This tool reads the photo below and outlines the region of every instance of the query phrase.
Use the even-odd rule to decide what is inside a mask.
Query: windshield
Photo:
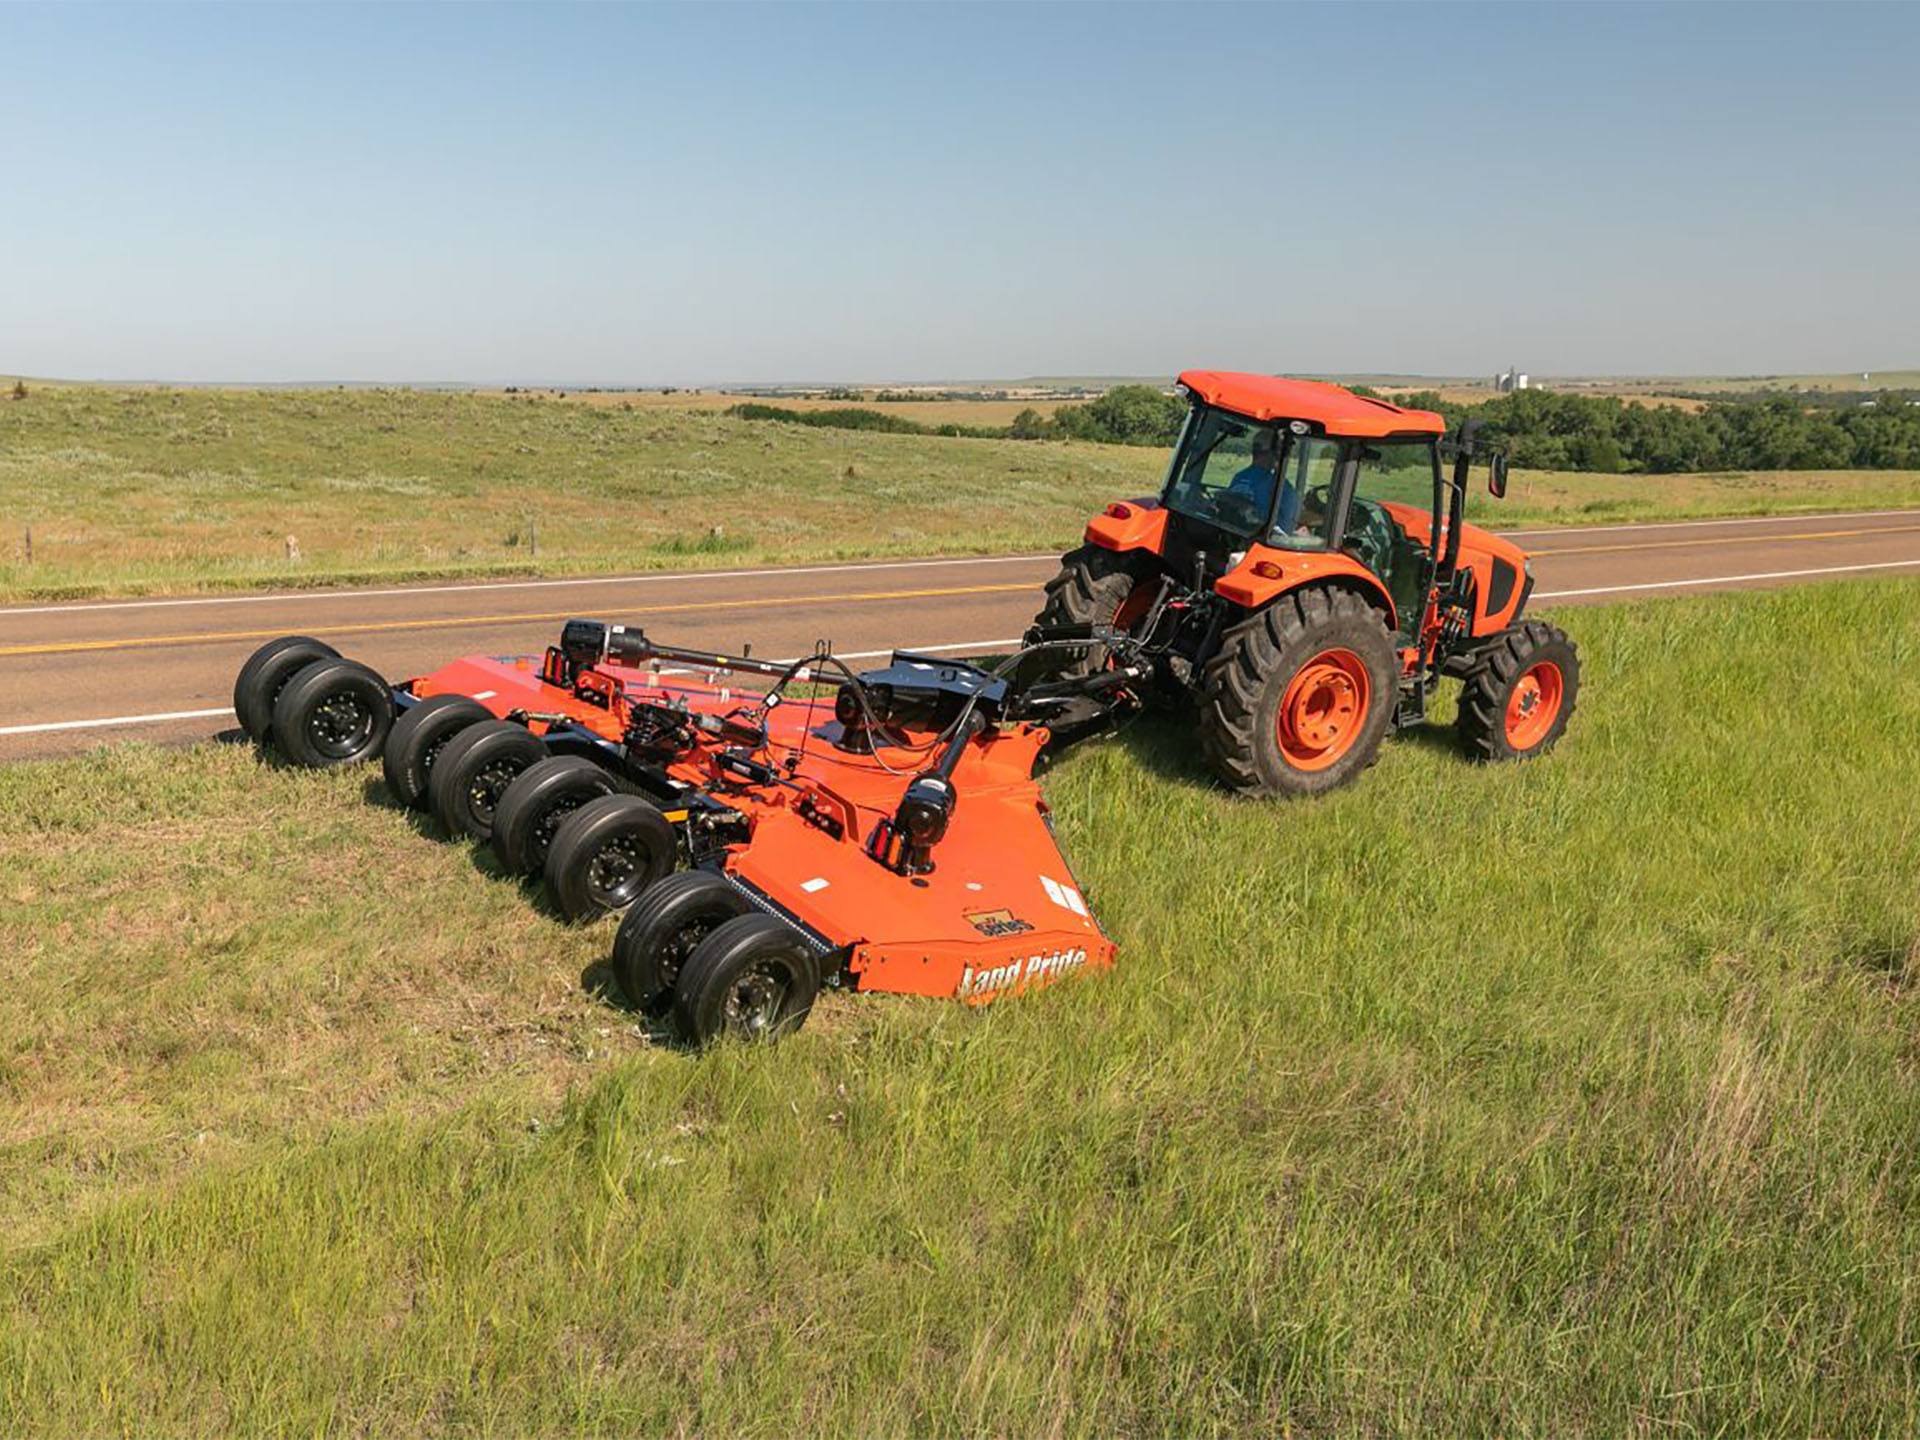
[[[1295,437],[1284,422],[1261,422],[1209,407],[1198,407],[1193,414],[1171,474],[1164,499],[1166,508],[1250,540],[1261,536],[1268,544],[1295,549],[1324,549],[1325,507],[1338,447],[1336,442],[1309,436]]]
[[[1243,536],[1252,537],[1266,525],[1272,508],[1280,452],[1284,449],[1282,428],[1209,408],[1196,410],[1166,490],[1166,508]]]

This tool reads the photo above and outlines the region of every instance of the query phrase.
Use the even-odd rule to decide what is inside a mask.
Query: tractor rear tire
[[[673,870],[677,855],[677,837],[672,826],[655,806],[637,795],[613,793],[587,802],[565,818],[552,838],[543,870],[553,903],[569,923],[585,923],[607,912],[625,909]]]
[[[280,692],[297,672],[317,660],[338,658],[338,652],[324,642],[306,636],[285,636],[271,641],[257,649],[242,666],[236,678],[233,699],[235,714],[242,728],[256,744],[265,745],[270,742],[274,703]]]
[[[1546,752],[1564,733],[1576,704],[1580,680],[1580,666],[1575,643],[1558,627],[1543,621],[1529,619],[1500,633],[1479,652],[1464,679],[1455,727],[1465,755],[1480,761],[1524,759]]]
[[[447,742],[429,772],[428,789],[430,807],[451,836],[467,836],[482,842],[490,840],[499,802],[514,779],[548,754],[544,743],[524,726],[505,720],[490,720],[463,727]]]
[[[1394,644],[1382,612],[1355,593],[1345,589],[1314,587],[1292,592],[1230,626],[1205,667],[1199,725],[1203,754],[1219,778],[1234,791],[1294,797],[1322,794],[1349,781],[1374,762],[1397,705],[1397,668]]]
[[[1128,602],[1152,573],[1150,559],[1137,552],[1118,552],[1087,543],[1063,556],[1059,573],[1046,585],[1045,600],[1034,624],[1044,626],[1078,624],[1112,625],[1127,621]],[[1109,652],[1105,645],[1051,649],[1032,657],[1030,675],[1036,678],[1078,678],[1096,673],[1106,666]]]
[[[464,695],[439,694],[417,702],[396,719],[383,750],[383,774],[389,790],[402,804],[417,810],[428,809],[430,775],[438,757],[452,738],[468,726],[495,718],[482,704]]]
[[[613,793],[616,787],[610,773],[583,755],[550,756],[530,766],[511,782],[496,807],[491,843],[504,868],[511,874],[528,877],[541,875],[555,832],[569,814],[591,800]]]
[[[676,1031],[690,1044],[702,1047],[724,1037],[753,1041],[772,1040],[801,1027],[820,988],[819,962],[811,947],[793,927],[773,916],[753,912],[723,923],[695,948],[677,978],[672,1009]]]
[[[719,926],[748,911],[748,902],[736,887],[712,871],[695,869],[668,876],[649,889],[625,915],[615,939],[610,963],[621,991],[635,1008],[654,1018],[664,1017],[671,1008],[676,982],[692,952]]]
[[[274,700],[272,732],[275,745],[288,763],[306,768],[323,769],[363,763],[379,754],[394,721],[392,693],[386,680],[364,664],[336,657],[309,662],[286,682]]]

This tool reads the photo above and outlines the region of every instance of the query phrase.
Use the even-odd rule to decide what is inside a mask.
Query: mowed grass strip
[[[0,406],[0,601],[467,576],[609,572],[917,555],[1050,551],[1075,543],[1088,517],[1110,501],[1158,492],[1168,459],[1159,449],[876,434],[742,420],[700,409],[537,401],[493,395],[396,391],[216,391],[54,386]],[[1489,526],[1920,505],[1920,472],[1840,471],[1676,476],[1517,474],[1504,504],[1476,495],[1472,516]]]
[[[973,1434],[1914,1434],[1920,1223],[1914,977],[1920,962],[1920,585],[1889,580],[1578,611],[1587,685],[1569,740],[1539,764],[1470,768],[1439,731],[1397,739],[1358,786],[1309,805],[1238,802],[1208,787],[1179,724],[1159,721],[1067,757],[1048,784],[1067,853],[1123,952],[1118,970],[978,1012],[938,1002],[837,998],[788,1043],[693,1056],[651,1047],[578,985],[609,933],[565,931],[471,857],[364,798],[367,777],[289,774],[230,749],[117,751],[0,771],[0,866],[6,943],[5,1195],[0,1423],[9,1433]]]

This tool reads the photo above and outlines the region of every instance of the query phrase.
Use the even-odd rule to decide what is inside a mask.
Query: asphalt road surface
[[[557,637],[562,620],[580,614],[635,624],[672,643],[778,658],[807,654],[822,639],[848,658],[879,658],[895,647],[962,653],[1008,645],[1023,632],[1058,558],[1052,554],[688,573],[468,583],[0,607],[0,761],[69,754],[119,738],[182,743],[231,728],[231,680],[259,644],[285,633],[310,633],[395,679],[430,670],[461,653],[536,654]],[[1507,532],[1535,556],[1535,610],[1592,601],[1789,584],[1833,576],[1920,574],[1920,509]]]

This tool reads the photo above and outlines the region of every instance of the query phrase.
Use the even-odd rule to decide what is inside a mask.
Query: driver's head
[[[1257,432],[1252,445],[1252,457],[1255,464],[1266,469],[1275,469],[1281,447],[1278,433],[1270,429],[1264,429]]]

